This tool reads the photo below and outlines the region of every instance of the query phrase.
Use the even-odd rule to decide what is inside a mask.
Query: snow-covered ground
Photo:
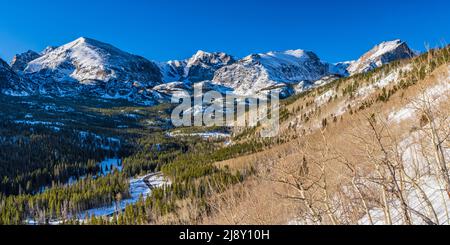
[[[436,162],[433,158],[429,159],[424,156],[424,147],[432,148],[431,144],[425,140],[426,136],[422,133],[415,132],[408,135],[399,145],[399,150],[402,154],[401,158],[404,162],[407,174],[417,182],[419,187],[409,184],[406,188],[406,201],[409,207],[421,213],[436,223],[442,225],[450,225],[450,199],[445,190],[445,185],[438,174],[440,170]],[[422,100],[428,100],[436,106],[432,109],[438,108],[439,103],[448,100],[450,95],[450,75],[445,77],[438,78],[439,83],[426,89],[413,101],[399,109],[392,112],[388,115],[388,120],[393,123],[399,123],[405,120],[410,119],[417,115]],[[405,224],[404,219],[399,201],[393,201],[388,204],[393,224]],[[385,216],[385,211],[381,208],[373,208],[370,212],[373,222],[378,225],[386,224]],[[414,212],[411,212],[412,224],[425,224],[424,219]],[[369,216],[367,215],[358,222],[361,224],[370,224]],[[444,152],[447,163],[450,158],[450,149],[446,148]],[[430,153],[426,155],[434,155]]]
[[[161,187],[166,186],[172,183],[167,179],[160,173],[153,173],[147,175],[135,178],[132,178],[129,180],[130,184],[130,198],[125,199],[121,200],[119,204],[115,203],[112,203],[102,207],[90,209],[77,214],[77,218],[80,222],[84,222],[86,218],[89,218],[93,216],[98,217],[106,217],[111,216],[115,213],[119,212],[125,209],[127,206],[132,205],[139,201],[141,197],[145,200],[147,198],[151,195],[152,189]],[[39,224],[36,220],[28,219],[24,222],[29,225],[37,225]],[[53,220],[48,223],[51,225],[59,225],[64,222],[61,220]],[[107,161],[101,162],[106,164]],[[108,165],[111,162],[113,161],[108,161]]]
[[[386,76],[378,80],[374,83],[360,88],[357,91],[356,96],[358,97],[365,98],[370,95],[374,93],[377,89],[380,89],[389,85],[397,82],[399,77],[399,72],[397,71],[393,71],[395,72],[392,72]]]
[[[230,136],[232,135],[228,133],[218,132],[210,132],[192,133],[188,134],[184,133],[175,132],[171,132],[166,134],[170,137],[200,137],[206,139],[224,139],[232,137]]]
[[[437,164],[424,157],[420,143],[424,137],[421,133],[413,133],[402,141],[399,145],[400,152],[403,152],[402,158],[406,167],[406,172],[420,187],[420,189],[410,184],[405,185],[406,195],[406,202],[410,208],[421,213],[436,223],[442,225],[450,225],[450,199],[445,190],[445,186],[440,177],[435,175],[440,171]],[[404,217],[401,207],[402,205],[397,200],[389,202],[389,212],[392,218],[392,224],[397,225],[405,224]],[[386,223],[384,210],[381,208],[374,208],[369,212],[375,225],[385,225]],[[426,224],[424,220],[418,215],[413,212],[410,213],[413,224]],[[369,216],[367,215],[359,221],[359,224],[367,225],[370,224]],[[450,149],[445,149],[445,159],[450,159]],[[427,204],[428,199],[431,205]],[[423,193],[419,190],[422,189]]]
[[[393,121],[399,123],[416,115],[416,108],[421,105],[421,100],[428,100],[434,104],[437,105],[443,101],[449,100],[450,96],[450,76],[445,78],[441,78],[439,83],[433,86],[428,88],[421,93],[415,100],[396,111],[391,112],[388,117],[388,121]],[[449,69],[450,72],[450,66]]]
[[[108,158],[110,159],[106,159],[98,164],[99,167],[102,175],[107,175],[111,173],[115,170],[117,170],[120,172],[122,171],[123,167],[121,159],[117,158]]]
[[[321,106],[328,102],[328,101],[336,95],[336,92],[333,90],[328,90],[328,91],[317,97],[316,97],[315,101],[316,105],[320,107]]]
[[[389,113],[388,119],[389,121],[393,121],[397,123],[399,123],[403,121],[413,117],[415,114],[415,109],[411,106],[405,106],[399,110],[391,113],[390,115]]]
[[[82,220],[88,217],[94,216],[99,217],[111,216],[115,213],[124,209],[129,205],[135,204],[141,197],[145,200],[151,193],[152,189],[160,187],[167,185],[171,185],[169,181],[165,179],[161,173],[157,173],[155,174],[151,174],[136,178],[130,179],[130,193],[131,197],[127,199],[121,200],[119,206],[115,203],[111,203],[111,204],[103,207],[91,209],[85,211],[78,214],[78,218]]]
[[[57,112],[63,113],[66,112],[74,112],[75,110],[73,108],[64,106],[61,107],[56,105],[57,104],[50,103],[46,103],[48,104],[43,104],[40,108],[46,111]]]
[[[40,125],[44,126],[47,128],[51,129],[55,132],[57,132],[61,131],[61,127],[64,126],[64,123],[58,122],[48,122],[44,121],[26,120],[15,120],[14,123],[19,124],[27,125],[31,126]],[[33,116],[30,114],[28,114],[24,117],[29,118]]]
[[[15,97],[26,97],[31,95],[28,92],[24,91],[16,91],[9,89],[5,90],[2,90],[2,92],[3,94]]]
[[[51,125],[64,126],[64,123],[58,122],[50,122],[40,121],[24,120],[15,120],[14,122],[18,124],[35,125],[47,125],[45,126]]]

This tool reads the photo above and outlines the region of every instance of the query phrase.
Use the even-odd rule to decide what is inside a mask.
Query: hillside
[[[256,176],[248,179],[238,186],[212,198],[212,206],[216,208],[216,213],[203,221],[210,224],[449,224],[450,198],[448,176],[448,161],[450,154],[449,134],[450,70],[450,47],[439,50],[433,50],[419,57],[386,65],[369,73],[342,79],[287,100],[280,110],[283,116],[282,133],[258,152],[216,163],[217,166],[243,171],[247,169],[257,169]],[[251,142],[258,138],[258,128],[251,131],[244,131],[234,142]]]

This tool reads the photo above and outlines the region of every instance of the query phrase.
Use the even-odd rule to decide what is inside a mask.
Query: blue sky
[[[372,46],[382,41],[399,38],[408,42],[412,48],[423,51],[425,42],[433,46],[450,41],[450,4],[448,0],[406,1],[370,0],[366,1],[344,0],[337,1],[317,0],[302,1],[298,0],[213,0],[84,0],[69,1],[65,0],[24,0],[20,1],[0,0],[0,57],[9,61],[14,54],[30,49],[39,51],[49,45],[60,45],[71,41],[81,36],[89,37],[112,44],[126,51],[159,61],[187,58],[200,49],[207,51],[223,51],[239,57],[252,53],[300,48],[316,52],[322,59],[332,62],[355,59]]]

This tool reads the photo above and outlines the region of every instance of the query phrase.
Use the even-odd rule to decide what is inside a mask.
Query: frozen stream
[[[137,202],[141,196],[145,199],[151,194],[151,190],[166,185],[170,184],[163,176],[161,173],[155,173],[147,175],[137,178],[130,179],[130,193],[131,197],[129,199],[125,199],[120,202],[120,205],[116,205],[115,203],[111,203],[111,205],[93,209],[87,210],[79,214],[78,216],[80,219],[84,219],[87,217],[98,216],[96,217],[106,216],[110,216],[119,211],[124,210],[126,206],[131,205]]]

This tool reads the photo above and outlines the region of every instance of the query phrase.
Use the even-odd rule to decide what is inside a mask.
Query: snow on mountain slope
[[[410,58],[415,56],[415,53],[410,49],[406,43],[398,39],[396,40],[384,42],[376,46],[365,54],[359,59],[357,61],[351,62],[347,69],[350,75],[367,72],[383,65],[391,62],[396,60]]]
[[[162,63],[160,66],[161,72],[163,76],[163,81],[167,83],[177,81],[182,81],[186,80],[192,83],[208,80],[212,80],[216,71],[224,66],[229,65],[235,62],[235,59],[231,56],[225,53],[221,52],[216,52],[212,53],[206,52],[200,50],[194,55],[190,58],[186,60],[180,61],[170,61],[166,63]]]
[[[440,82],[432,86],[430,86],[423,90],[419,97],[415,100],[425,99],[431,101],[432,104],[437,106],[441,103],[450,100],[450,65],[447,68],[447,75],[438,78]],[[399,123],[405,120],[412,118],[418,114],[417,109],[417,102],[414,101],[397,110],[392,111],[388,116],[388,120],[393,121]]]
[[[31,50],[28,50],[27,52],[20,54],[15,55],[12,60],[10,65],[11,65],[12,70],[13,70],[16,72],[21,72],[27,67],[28,63],[40,57],[41,55]]]
[[[160,100],[165,100],[170,101],[171,97],[175,95],[182,97],[185,95],[185,91],[189,91],[189,92],[193,89],[190,85],[183,82],[168,82],[170,83],[165,83],[154,87],[153,89],[154,97]]]
[[[250,55],[238,61],[230,55],[220,52],[211,53],[199,51],[189,59],[179,61],[177,60],[156,64],[141,57],[120,50],[108,44],[87,38],[80,38],[72,42],[59,47],[48,47],[39,54],[31,51],[16,56],[12,63],[13,69],[17,71],[21,80],[39,84],[39,93],[60,96],[75,96],[81,93],[110,99],[147,100],[153,102],[174,93],[178,93],[185,85],[172,82],[181,82],[191,89],[192,84],[204,81],[211,87],[227,93],[231,91],[239,95],[251,95],[276,90],[284,97],[328,83],[340,77],[368,71],[374,68],[398,59],[407,58],[414,54],[405,43],[399,40],[381,43],[367,53],[357,61],[343,62],[335,64],[331,64],[321,61],[315,53],[302,50],[291,50]],[[153,90],[154,86],[163,85]]]
[[[185,78],[185,71],[187,63],[187,61],[183,61],[173,60],[174,61],[169,61],[164,63],[160,63],[159,67],[160,67],[163,82],[165,83],[169,83],[179,81],[183,81]]]
[[[42,51],[40,52],[41,56],[46,55],[48,53],[49,53],[59,47],[53,46],[48,46]]]
[[[335,64],[331,66],[330,67],[330,72],[334,74],[339,74],[345,76],[346,76],[350,75],[348,71],[348,68],[356,61],[347,61],[343,62],[340,62]]]
[[[33,82],[26,79],[12,70],[12,68],[4,61],[0,58],[0,93],[7,95],[14,96],[29,96],[34,92],[35,86]]]
[[[236,94],[247,95],[258,93],[264,90],[275,88],[281,88],[285,93],[288,89],[287,86],[297,84],[302,81],[315,81],[325,76],[330,74],[330,65],[321,61],[317,55],[312,52],[301,50],[290,50],[281,52],[271,52],[263,54],[255,54],[248,56],[234,64],[222,68],[217,71],[213,79],[214,83],[233,88]]]
[[[62,86],[62,84],[68,84],[75,87],[84,85],[97,86],[93,89],[97,93],[108,95],[114,97],[119,93],[122,95],[148,88],[161,83],[161,75],[158,66],[142,57],[130,54],[120,50],[108,44],[87,38],[80,38],[72,42],[52,50],[48,49],[46,54],[41,57],[30,62],[24,72],[27,76],[43,85],[45,92],[58,94],[59,88],[52,88],[52,86]]]
[[[234,58],[231,56],[221,52],[210,53],[202,51],[198,51],[192,58],[187,61],[187,65],[185,70],[185,74],[189,80],[189,81],[194,82],[198,82],[208,80],[212,80],[216,71],[224,66],[229,65],[235,62]]]
[[[343,76],[347,76],[359,73],[363,73],[396,60],[408,58],[415,56],[414,52],[410,49],[406,43],[400,40],[395,40],[382,43],[376,46],[356,61],[350,61],[331,64],[321,61],[319,57],[313,52],[301,50],[289,50],[281,52],[272,52],[261,54],[256,54],[250,55],[241,60],[230,65],[225,66],[216,71],[213,79],[213,83],[219,84],[233,89],[235,94],[246,95],[255,94],[272,90],[276,90],[280,91],[282,95],[286,96],[322,85]]]

